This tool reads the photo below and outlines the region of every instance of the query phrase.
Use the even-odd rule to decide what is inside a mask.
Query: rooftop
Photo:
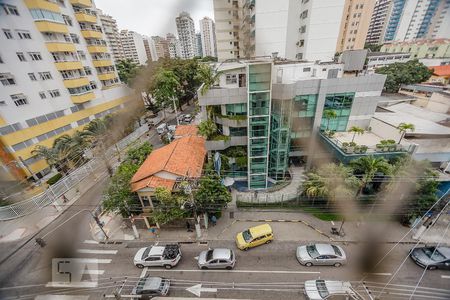
[[[433,70],[433,74],[439,76],[450,76],[450,65],[444,65],[442,66],[433,66],[428,68],[431,70]]]
[[[198,135],[198,127],[195,125],[178,125],[176,128],[174,135],[177,137],[190,136],[194,136]]]

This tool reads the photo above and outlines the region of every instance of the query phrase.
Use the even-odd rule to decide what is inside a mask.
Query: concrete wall
[[[431,97],[429,98],[429,102],[427,103],[426,108],[427,109],[434,112],[450,114],[450,93],[448,94],[437,93],[433,93]]]
[[[371,131],[375,134],[383,138],[384,139],[392,139],[396,141],[400,139],[401,135],[397,128],[390,125],[374,117],[374,118],[371,119],[369,126],[371,127]]]

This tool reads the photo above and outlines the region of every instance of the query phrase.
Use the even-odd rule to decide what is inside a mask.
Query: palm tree
[[[364,129],[357,126],[352,126],[348,131],[348,132],[352,132],[353,133],[352,142],[353,144],[356,134],[364,134]]]
[[[412,132],[415,131],[415,127],[414,124],[408,123],[400,123],[398,127],[397,127],[399,131],[401,134],[401,136],[398,142],[399,145],[401,141],[408,130]]]
[[[326,120],[327,118],[327,123],[326,130],[330,129],[329,128],[329,124],[331,119],[333,119],[337,118],[337,114],[335,110],[330,109],[323,111],[323,116]]]
[[[196,79],[197,79],[204,84],[201,86],[200,93],[202,96],[206,94],[209,89],[217,82],[222,72],[214,72],[211,67],[205,64],[201,64],[198,69]]]
[[[204,136],[206,139],[210,139],[213,135],[217,133],[217,127],[215,123],[211,120],[204,120],[206,121],[202,121],[199,125],[198,128],[200,135]]]
[[[44,146],[40,145],[36,145],[34,149],[31,152],[31,154],[39,157],[44,159],[51,168],[53,168],[57,166],[58,162],[57,155],[54,150],[55,149]]]
[[[369,183],[373,180],[374,176],[378,173],[388,174],[391,167],[385,158],[379,157],[368,156],[364,156],[350,162],[351,167],[352,167],[356,174],[361,174],[360,183],[361,181],[360,187],[358,191],[357,196],[361,194],[364,189],[367,185]]]

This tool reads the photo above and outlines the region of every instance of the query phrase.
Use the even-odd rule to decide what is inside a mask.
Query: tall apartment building
[[[364,46],[375,3],[373,0],[346,0],[342,16],[339,35],[337,43],[336,52],[342,53],[345,50],[351,50],[364,49]]]
[[[242,48],[243,40],[239,38],[242,35],[241,26],[242,21],[240,15],[244,4],[242,0],[222,1],[224,0],[213,0],[215,27],[216,39],[218,61],[224,61],[228,59],[234,59],[244,57],[243,53],[244,49]],[[254,0],[253,5],[254,7]]]
[[[427,36],[427,38],[435,39],[440,38],[450,38],[450,0],[441,0],[432,19]]]
[[[163,37],[157,36],[152,36],[152,39],[155,46],[156,54],[157,59],[162,58],[168,58],[170,57],[169,48],[169,44],[167,40]]]
[[[178,35],[180,41],[181,49],[181,58],[188,59],[192,58],[196,55],[197,51],[197,44],[195,32],[195,26],[193,20],[187,12],[181,12],[176,19],[176,23]]]
[[[145,36],[143,36],[143,40],[144,46],[146,53],[148,59],[153,61],[157,61],[158,59],[156,52],[156,48],[152,38]]]
[[[216,40],[215,29],[215,25],[213,20],[207,17],[205,17],[199,21],[200,26],[201,40],[201,44],[202,48],[203,56],[208,56],[217,57]]]
[[[116,64],[118,60],[124,59],[124,53],[117,24],[116,20],[114,18],[99,11],[99,16],[101,24],[105,34],[106,40],[113,56],[114,61]]]
[[[45,161],[33,155],[32,150],[38,145],[50,147],[55,139],[65,134],[71,134],[81,129],[91,120],[102,117],[112,112],[122,109],[131,98],[132,92],[120,83],[94,4],[88,0],[57,1],[9,0],[2,0],[0,4],[0,27],[2,31],[0,38],[0,75],[1,79],[0,100],[0,161],[4,168],[19,176],[29,177],[33,175],[39,178],[49,172],[49,168]]]
[[[181,56],[181,47],[179,39],[176,38],[174,34],[170,33],[167,33],[166,38],[168,45],[169,57],[172,58],[180,58]]]
[[[203,56],[202,42],[201,33],[199,32],[197,33],[196,34],[196,46],[197,50],[196,52],[196,56],[201,57]]]
[[[383,42],[387,24],[389,19],[392,7],[393,1],[391,0],[377,0],[374,7],[369,26],[366,38],[366,44],[382,44]]]
[[[146,65],[147,60],[151,60],[151,57],[147,57],[147,53],[144,45],[143,36],[133,31],[125,30],[120,30],[120,38],[124,53],[124,58],[133,60],[133,62],[139,65]]]
[[[319,152],[317,148],[319,132],[327,128],[339,132],[345,132],[352,126],[367,128],[375,111],[386,77],[378,74],[354,77],[342,77],[344,65],[332,63],[322,63],[278,61],[264,59],[233,62],[224,62],[217,65],[218,70],[222,71],[217,86],[212,88],[204,95],[199,95],[199,104],[201,108],[201,117],[205,119],[212,116],[206,111],[214,111],[212,119],[217,125],[218,133],[227,138],[207,140],[205,144],[208,151],[218,151],[224,153],[240,153],[238,158],[230,159],[230,173],[226,175],[234,177],[236,181],[245,181],[249,189],[264,189],[284,178],[291,160],[305,159],[309,161]],[[338,116],[331,121],[326,119],[323,112],[330,109],[334,110]],[[232,148],[237,151],[225,151]]]

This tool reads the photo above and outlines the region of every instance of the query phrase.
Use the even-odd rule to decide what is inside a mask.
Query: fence
[[[97,170],[105,166],[101,159],[94,158],[87,163],[62,178],[56,183],[52,185],[44,192],[29,199],[3,207],[0,207],[0,221],[15,219],[32,213],[39,209],[51,204],[69,190],[73,188],[83,180]],[[117,152],[122,150],[135,141],[149,129],[147,124],[145,124],[107,150],[106,153],[106,158],[111,158],[115,156]]]

